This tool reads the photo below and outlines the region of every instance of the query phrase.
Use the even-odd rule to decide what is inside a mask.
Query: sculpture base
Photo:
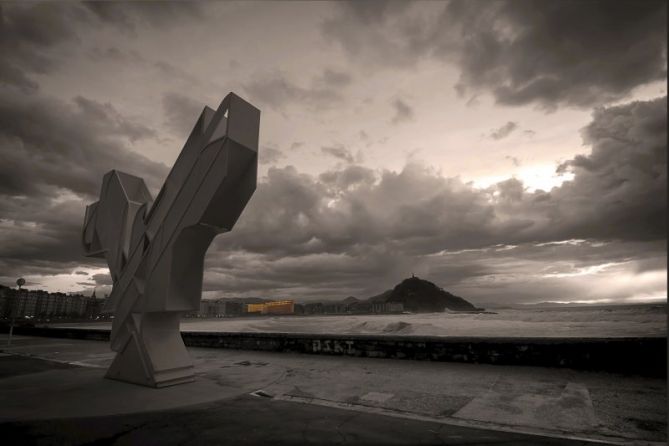
[[[111,371],[109,371],[105,376],[105,378],[128,383],[142,385],[148,387],[160,388],[172,386],[182,384],[186,384],[194,381],[194,375],[189,372],[185,373],[181,376],[175,377],[162,381],[135,381],[125,378],[127,377],[114,376],[110,375]]]
[[[194,368],[179,331],[179,323],[180,315],[176,313],[147,313],[142,315],[138,330],[132,327],[127,341],[118,352],[105,377],[111,379],[157,388],[186,383],[194,381]]]

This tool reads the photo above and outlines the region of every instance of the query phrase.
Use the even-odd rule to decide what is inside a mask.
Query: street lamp
[[[9,346],[11,346],[14,325],[15,321],[16,303],[17,296],[13,296],[11,301],[10,308],[10,323],[9,334],[7,344]],[[26,282],[24,278],[19,278],[16,282],[19,292],[21,291],[21,288]]]

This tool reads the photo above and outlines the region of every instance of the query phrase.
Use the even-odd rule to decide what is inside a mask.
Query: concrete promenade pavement
[[[197,378],[194,383],[162,389],[152,389],[103,379],[104,371],[114,357],[106,342],[16,336],[8,349],[5,335],[0,338],[0,347],[5,353],[0,356],[0,436],[14,436],[22,444],[305,444],[591,444],[585,440],[614,444],[666,444],[666,380],[548,368],[426,362],[193,348],[188,349],[195,360]]]

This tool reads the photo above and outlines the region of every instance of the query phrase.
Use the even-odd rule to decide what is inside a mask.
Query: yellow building
[[[263,314],[294,314],[294,301],[290,300],[283,300],[281,301],[277,301],[269,302],[265,303],[265,306],[262,311]]]
[[[262,313],[263,309],[264,309],[265,305],[264,303],[261,303],[257,304],[247,304],[246,308],[246,312],[249,313]]]
[[[256,304],[247,304],[246,309],[247,313],[276,314],[294,314],[294,301],[290,300],[283,300],[281,301],[273,301],[264,303]]]

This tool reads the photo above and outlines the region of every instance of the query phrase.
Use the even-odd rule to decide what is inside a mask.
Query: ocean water
[[[181,323],[181,331],[259,332],[310,333],[399,335],[416,336],[474,336],[497,337],[610,337],[667,336],[667,304],[656,305],[642,305],[595,307],[510,309],[491,310],[496,314],[441,313],[386,315],[277,316],[209,319],[184,319]],[[64,324],[60,326],[104,328],[111,324]]]

